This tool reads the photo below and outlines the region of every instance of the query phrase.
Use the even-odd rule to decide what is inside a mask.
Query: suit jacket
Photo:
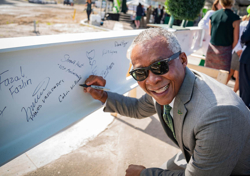
[[[243,33],[241,37],[241,43],[245,44],[246,46],[245,50],[243,51],[241,56],[240,58],[240,62],[244,64],[250,64],[250,23],[249,21],[245,31]]]
[[[162,19],[164,12],[162,8],[161,11],[159,18]]]
[[[142,6],[137,5],[139,6],[137,6],[136,16],[143,16],[143,10]]]
[[[152,8],[147,8],[146,16],[147,20],[146,18],[147,22],[148,23],[149,23],[150,17],[150,16],[152,13]]]
[[[127,97],[109,92],[107,102],[104,111],[109,112],[117,112],[122,115],[137,118],[143,118],[158,113],[162,125],[167,135],[179,146],[185,157],[188,163],[185,171],[177,170],[173,171],[167,170],[163,170],[159,168],[149,168],[142,171],[140,176],[154,176],[159,175],[164,176],[173,175],[222,176],[245,174],[250,174],[250,112],[243,102],[231,89],[208,76],[198,72],[191,72],[187,67],[184,80],[180,89],[175,99],[173,110],[173,116],[176,139],[175,140],[171,131],[162,118],[162,113],[161,106],[150,96],[146,94],[139,99]]]
[[[158,16],[158,8],[155,8],[153,12],[153,16],[155,17],[155,20]]]

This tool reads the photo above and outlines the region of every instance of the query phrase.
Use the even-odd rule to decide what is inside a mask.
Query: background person
[[[193,72],[187,68],[187,57],[185,53],[181,52],[181,48],[174,34],[162,28],[150,28],[141,32],[134,40],[128,50],[127,56],[131,59],[133,69],[130,73],[140,86],[146,93],[139,99],[127,97],[115,93],[96,90],[90,87],[84,89],[85,92],[89,93],[93,98],[105,103],[104,112],[116,112],[122,115],[137,118],[142,118],[149,117],[156,113],[158,114],[161,124],[169,138],[181,149],[182,153],[179,153],[162,166],[165,168],[149,168],[139,165],[130,165],[126,171],[126,176],[155,176],[184,175],[189,176],[194,175],[201,176],[214,175],[218,176],[239,175],[250,175],[250,152],[249,148],[250,144],[250,114],[249,110],[239,96],[238,96],[227,86],[204,74],[195,71]],[[105,86],[106,82],[102,77],[92,75],[84,82],[88,85],[96,85]]]
[[[234,48],[238,42],[239,36],[239,26],[240,20],[239,16],[234,13],[231,9],[234,4],[234,0],[220,0],[219,3],[221,4],[222,8],[214,13],[210,18],[209,25],[211,37],[210,44],[209,44],[206,56],[205,65],[207,67],[229,71],[230,71],[231,60],[232,56],[232,48]]]
[[[143,9],[141,20],[141,27],[145,28],[145,25],[146,27],[144,16],[145,18],[146,14],[145,9],[143,4],[142,7],[142,11]]]
[[[227,81],[227,83],[228,83],[230,79],[234,74],[235,79],[234,92],[237,92],[239,89],[239,64],[240,66],[239,58],[242,52],[243,48],[241,43],[239,39],[237,45],[233,48],[232,55],[231,66]],[[243,32],[243,30],[244,32],[248,23],[249,17],[245,16],[242,18],[242,22],[240,24],[240,31],[239,36],[241,37]]]
[[[163,6],[161,10],[160,17],[159,15],[160,23],[161,24],[165,23],[161,21],[165,19],[162,18],[165,16],[165,7]]]
[[[92,5],[91,0],[87,0],[86,2],[87,10],[86,9],[88,20],[88,24],[90,20],[90,15],[92,11]]]
[[[198,24],[198,26],[204,30],[203,35],[204,35],[203,39],[202,48],[198,51],[196,52],[200,52],[203,54],[201,55],[206,55],[208,46],[211,38],[209,32],[209,21],[212,14],[216,11],[221,9],[222,7],[219,2],[219,0],[215,0],[212,6],[212,9],[208,11],[207,11],[206,15],[202,18]]]
[[[243,33],[241,37],[241,42],[246,45],[246,47],[242,53],[240,59],[239,79],[239,84],[240,96],[248,108],[250,108],[250,24],[249,21],[245,31]]]
[[[161,5],[158,5],[158,8],[155,8],[153,12],[154,20],[154,24],[160,24],[160,20],[161,10]]]
[[[136,15],[135,24],[137,29],[139,29],[140,25],[140,21],[142,17],[143,13],[143,9],[141,3],[139,3],[138,7],[137,5]]]
[[[152,6],[151,5],[147,8],[146,15],[146,28],[148,23],[149,25],[149,21],[152,13]]]

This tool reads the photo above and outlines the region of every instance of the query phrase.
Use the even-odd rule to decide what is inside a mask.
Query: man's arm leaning
[[[156,113],[153,100],[150,96],[146,94],[139,99],[128,97],[116,93],[108,92],[107,93],[108,97],[106,102],[106,106],[104,108],[104,112],[116,112],[121,115],[136,118],[143,118],[151,116]]]

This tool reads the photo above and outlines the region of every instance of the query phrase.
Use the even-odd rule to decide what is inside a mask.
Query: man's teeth
[[[167,89],[169,85],[166,85],[166,86],[158,90],[153,91],[157,93],[162,93],[163,92]]]

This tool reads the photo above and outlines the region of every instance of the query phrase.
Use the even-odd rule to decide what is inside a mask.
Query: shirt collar
[[[170,104],[169,102],[169,107],[170,105],[172,109],[174,105],[175,97],[171,102]]]

